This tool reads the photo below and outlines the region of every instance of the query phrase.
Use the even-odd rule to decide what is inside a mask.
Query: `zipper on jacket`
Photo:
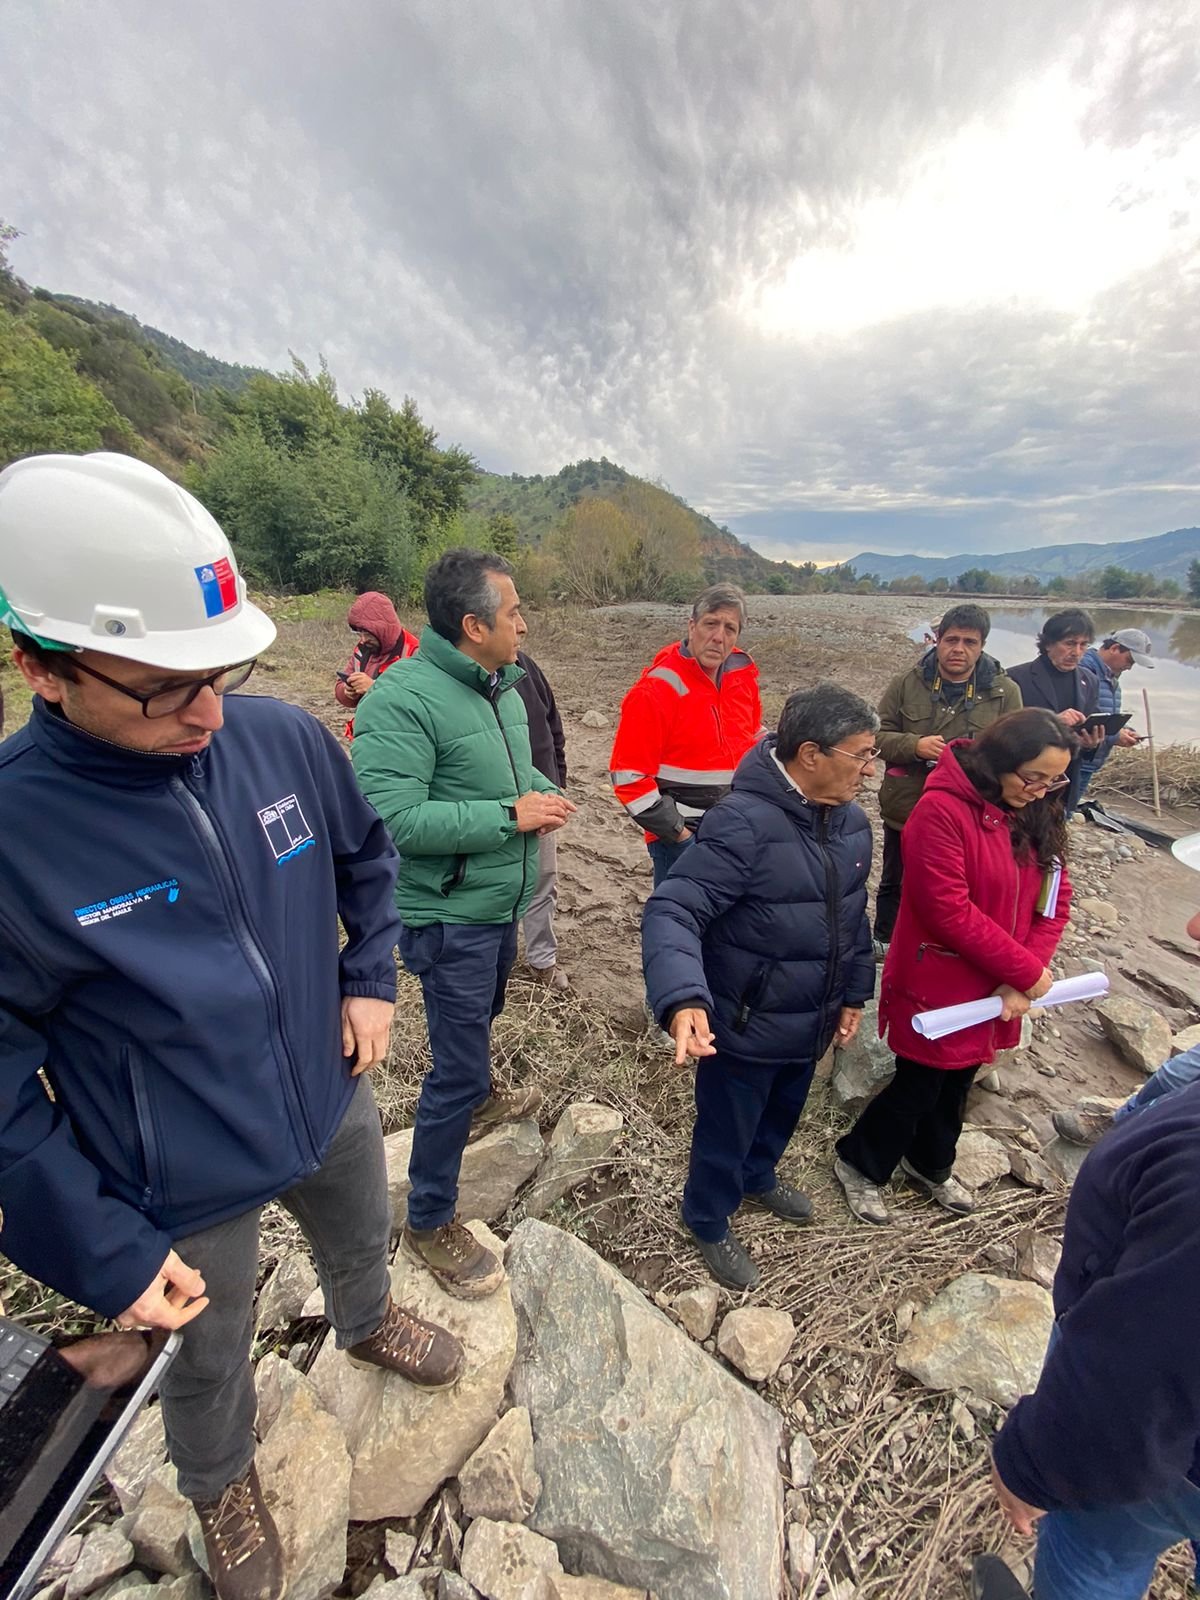
[[[316,1171],[320,1163],[319,1151],[300,1088],[300,1078],[286,1038],[280,991],[265,953],[255,937],[245,910],[236,876],[231,870],[223,842],[214,822],[200,800],[181,777],[171,777],[169,787],[191,817],[214,872],[238,943],[268,1002],[277,1059],[284,1069],[281,1075],[290,1102],[293,1134],[304,1133],[297,1141],[306,1157],[310,1171]],[[193,763],[199,769],[202,776],[202,763]]]
[[[518,799],[521,797],[520,782],[511,748],[508,741],[499,710],[499,696],[502,687],[498,684],[494,688],[489,690],[486,696],[493,711],[509,762],[514,781],[514,790]],[[521,887],[512,913],[514,920],[525,892],[528,869],[529,850],[528,845],[529,833],[517,835],[523,840],[523,855]]]
[[[129,1045],[121,1048],[122,1063],[131,1086],[142,1166],[143,1189],[141,1199],[142,1206],[150,1206],[155,1198],[156,1179],[163,1170],[159,1157],[158,1146],[143,1065],[140,1058]],[[165,1199],[165,1195],[159,1193],[158,1199]]]
[[[746,1030],[751,1016],[760,1004],[766,988],[770,967],[765,963],[755,969],[742,994],[732,1027],[735,1032],[741,1033]]]
[[[465,877],[468,857],[464,854],[459,854],[454,857],[454,866],[443,882],[440,892],[443,898],[448,898],[451,893],[462,884]]]
[[[826,882],[826,905],[829,922],[829,961],[827,966],[825,992],[821,1009],[827,1009],[832,998],[839,965],[840,950],[837,883],[835,865],[828,843],[828,809],[823,807],[818,809],[816,839],[824,861]]]
[[[915,959],[918,963],[922,960],[926,950],[930,950],[952,959],[960,959],[958,953],[935,944],[931,941],[923,941],[918,946]]]

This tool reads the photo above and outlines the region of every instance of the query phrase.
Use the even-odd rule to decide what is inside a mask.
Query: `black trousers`
[[[979,1065],[951,1070],[932,1067],[897,1056],[895,1077],[862,1112],[852,1129],[837,1142],[836,1149],[842,1159],[877,1185],[887,1184],[902,1157],[930,1182],[941,1183],[951,1175],[964,1117],[967,1097]]]
[[[695,1072],[696,1116],[682,1210],[686,1225],[701,1239],[715,1243],[726,1236],[730,1218],[747,1194],[764,1194],[777,1186],[776,1167],[795,1131],[811,1085],[815,1063],[782,1062],[774,1064],[747,1063],[720,1053],[697,1061]]]
[[[900,831],[885,825],[883,829],[883,844],[881,876],[876,894],[874,938],[885,943],[891,939],[900,904],[903,872]]]

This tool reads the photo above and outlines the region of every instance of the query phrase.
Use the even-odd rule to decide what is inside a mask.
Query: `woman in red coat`
[[[402,626],[390,599],[380,592],[369,591],[359,595],[348,610],[348,627],[358,635],[358,644],[335,682],[335,698],[352,712],[343,729],[348,740],[353,737],[353,711],[380,675],[397,661],[416,653],[420,641]]]
[[[1052,983],[1048,967],[1067,921],[1071,892],[1065,868],[1066,833],[1063,797],[1077,740],[1052,713],[1039,708],[1002,715],[975,740],[955,740],[946,747],[901,835],[906,887],[882,975],[879,1018],[896,1058],[896,1075],[837,1143],[834,1170],[853,1213],[863,1221],[885,1223],[891,1220],[878,1192],[899,1165],[910,1180],[951,1212],[972,1211],[972,1195],[951,1176],[968,1093],[978,1068],[1019,1043],[1021,1017]],[[918,1035],[911,1023],[917,1013],[995,995],[1004,1003],[1000,1018],[933,1040]]]

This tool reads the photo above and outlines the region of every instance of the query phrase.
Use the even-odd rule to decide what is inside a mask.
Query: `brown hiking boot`
[[[389,1298],[388,1308],[378,1329],[370,1337],[346,1349],[347,1357],[360,1367],[372,1366],[402,1376],[415,1385],[430,1391],[449,1389],[459,1380],[465,1364],[464,1350],[459,1340],[445,1329],[417,1317]]]
[[[529,967],[528,972],[530,982],[556,993],[570,992],[571,984],[564,971],[556,963],[546,967]]]
[[[209,1575],[218,1600],[282,1600],[286,1590],[281,1543],[273,1520],[264,1502],[253,1462],[244,1477],[228,1485],[216,1501],[193,1501],[200,1523],[209,1565]]]
[[[521,1120],[534,1116],[544,1100],[541,1090],[531,1085],[498,1091],[494,1087],[488,1098],[473,1110],[468,1144],[473,1143],[502,1124]]]
[[[1069,1143],[1086,1147],[1095,1144],[1112,1125],[1111,1113],[1103,1113],[1079,1109],[1075,1110],[1060,1110],[1053,1112],[1051,1121],[1057,1134]]]
[[[402,1234],[402,1247],[410,1259],[427,1268],[441,1287],[454,1296],[465,1299],[484,1298],[498,1289],[505,1277],[504,1267],[495,1254],[481,1244],[465,1226],[456,1220],[437,1228],[418,1230],[406,1224]]]

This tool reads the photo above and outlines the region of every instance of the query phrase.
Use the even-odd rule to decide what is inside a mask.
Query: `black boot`
[[[994,1555],[984,1554],[976,1557],[973,1562],[971,1592],[973,1600],[1028,1600],[1027,1592],[1004,1562]]]

